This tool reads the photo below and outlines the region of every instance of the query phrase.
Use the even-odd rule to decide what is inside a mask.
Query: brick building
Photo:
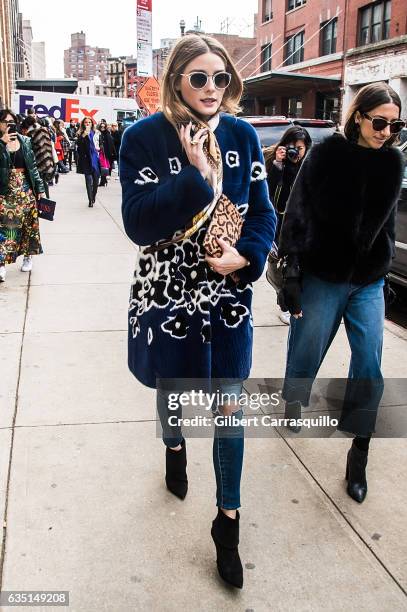
[[[405,76],[405,48],[402,35],[406,34],[407,6],[406,0],[380,0],[373,2],[365,0],[259,0],[257,35],[257,59],[256,74],[246,80],[245,112],[257,114],[280,114],[296,116],[340,119],[356,89],[354,80],[358,78],[360,84],[380,79],[389,80],[389,74],[381,69],[379,78],[374,78],[374,69],[366,72],[360,67],[371,55],[393,57],[393,73],[399,75],[400,82],[395,84],[403,89],[404,85],[401,81]],[[353,67],[359,65],[357,77]]]
[[[104,84],[107,80],[108,66],[108,59],[110,52],[108,48],[92,47],[86,44],[86,34],[83,31],[71,34],[71,44],[70,48],[64,51],[64,72],[66,77],[74,77],[80,80],[90,80],[98,76]]]
[[[220,33],[208,33],[203,31],[200,27],[200,22],[197,18],[197,23],[192,30],[187,30],[186,34],[205,34],[216,39],[225,47],[234,63],[235,63],[243,78],[248,77],[253,71],[255,66],[254,61],[256,46],[256,37],[243,37],[236,34]],[[256,19],[254,25],[254,29],[256,32]],[[181,30],[181,35],[183,35],[183,30]]]
[[[345,55],[343,108],[345,112],[360,87],[368,83],[381,80],[387,81],[400,95],[403,107],[403,116],[407,117],[407,2],[403,0],[388,0],[370,3],[359,0],[354,0],[350,3],[347,27],[347,50]]]
[[[133,60],[126,61],[126,79],[127,93],[127,97],[137,99],[137,92],[146,81],[146,77],[141,77],[137,75],[137,60]]]

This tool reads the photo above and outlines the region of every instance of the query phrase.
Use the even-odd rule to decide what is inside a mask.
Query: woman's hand
[[[40,192],[37,197],[38,201],[42,198],[45,198],[46,195],[45,192]]]
[[[236,248],[232,247],[222,239],[218,238],[217,241],[223,252],[221,257],[211,257],[207,254],[205,258],[212,270],[224,276],[231,274],[240,269],[243,268],[249,264],[248,260],[244,257],[240,255]]]
[[[9,127],[7,127],[6,132],[2,135],[1,139],[6,145],[14,141],[14,139],[9,133]],[[13,134],[14,138],[16,135],[17,134]]]
[[[275,158],[277,162],[281,162],[285,160],[286,158],[286,148],[283,146],[279,146],[276,151],[276,153]]]
[[[207,129],[198,130],[195,134],[192,139],[191,136],[192,123],[191,122],[186,126],[181,126],[180,131],[180,140],[182,145],[185,150],[186,154],[191,165],[195,166],[199,171],[204,179],[207,179],[212,172],[203,150],[203,145],[208,132]],[[191,144],[191,140],[197,143],[195,144]]]

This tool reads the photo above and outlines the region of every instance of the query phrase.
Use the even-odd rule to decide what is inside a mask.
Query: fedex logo
[[[48,107],[43,104],[33,104],[34,97],[29,95],[20,95],[19,104],[19,113],[25,115],[29,108],[33,108],[36,114],[40,117],[50,116],[68,122],[72,119],[77,120],[79,111],[85,116],[94,119],[94,115],[98,112],[98,109],[89,110],[84,108],[78,108],[80,103],[79,99],[71,98],[61,98],[60,105],[56,105]]]

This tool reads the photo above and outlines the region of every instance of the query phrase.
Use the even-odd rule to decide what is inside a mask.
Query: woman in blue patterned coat
[[[251,368],[253,325],[251,311],[252,285],[261,275],[274,237],[276,217],[269,199],[264,161],[256,132],[248,123],[235,117],[242,92],[242,81],[223,46],[208,36],[188,35],[179,40],[171,52],[162,83],[162,112],[137,122],[124,133],[120,154],[120,175],[123,192],[122,214],[127,234],[139,247],[129,307],[129,367],[138,380],[150,387],[159,387],[159,379],[221,380],[219,391],[239,396]],[[238,551],[239,527],[240,485],[243,455],[243,427],[235,427],[233,436],[226,423],[215,428],[213,456],[217,487],[218,514],[213,523],[211,532],[216,546],[218,570],[224,580],[237,587],[243,587],[243,571]],[[169,490],[183,500],[187,492],[186,447],[180,428],[169,422],[169,392],[157,388],[157,406],[166,446],[166,483]],[[241,235],[234,247],[220,240],[218,257],[211,257],[206,253],[203,242],[210,219],[199,219],[200,212],[208,210],[222,193],[234,203],[244,220]],[[214,414],[243,416],[238,401],[214,407]]]

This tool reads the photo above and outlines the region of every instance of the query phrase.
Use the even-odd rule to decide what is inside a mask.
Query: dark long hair
[[[95,127],[95,123],[93,119],[90,117],[85,116],[82,120],[78,131],[78,136],[83,136],[85,132],[85,126],[84,124],[85,120],[90,119],[92,124],[91,131],[94,131]]]
[[[19,124],[19,120],[17,116],[14,112],[7,108],[0,110],[0,122],[4,122],[7,116],[7,115],[11,115],[14,121],[18,126]]]
[[[264,150],[264,157],[267,171],[274,160],[275,162],[277,148],[280,146],[286,146],[290,143],[294,142],[294,143],[298,140],[303,140],[306,148],[307,153],[312,144],[312,140],[310,135],[307,130],[299,126],[292,126],[286,130],[278,143],[269,147]]]
[[[377,82],[365,86],[360,89],[354,99],[347,113],[344,129],[345,136],[352,142],[357,142],[359,138],[359,127],[355,120],[355,116],[358,111],[362,115],[371,111],[375,108],[383,104],[394,103],[399,109],[399,117],[401,113],[401,101],[399,96],[395,90],[385,82]],[[385,142],[383,146],[391,146],[398,140],[398,134],[394,134]]]

